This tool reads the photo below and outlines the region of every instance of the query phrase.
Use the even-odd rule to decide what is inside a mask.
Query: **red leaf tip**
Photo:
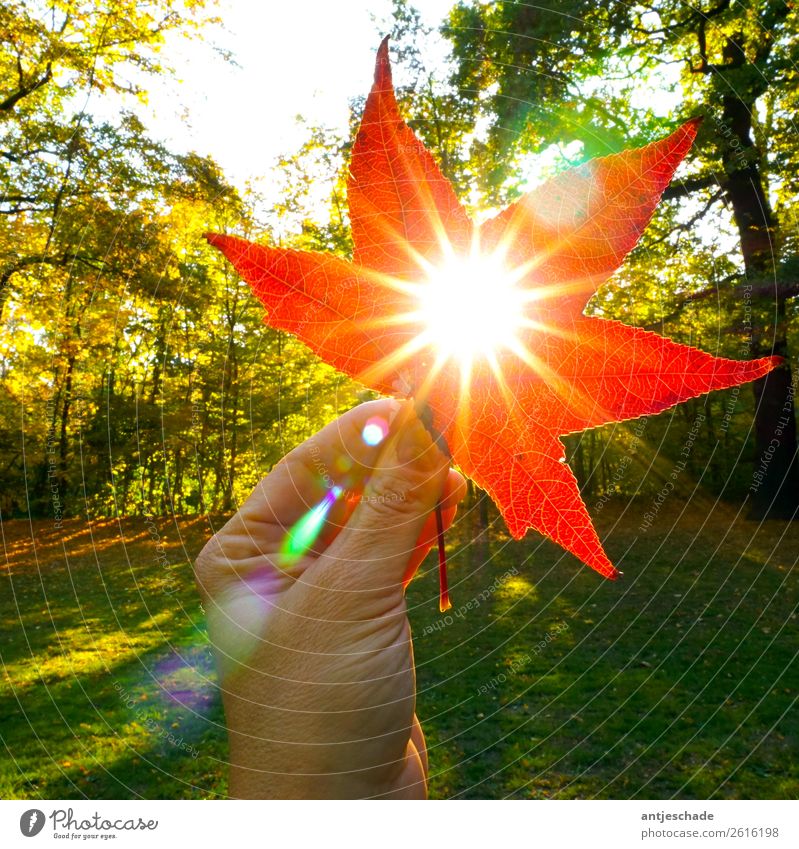
[[[393,88],[391,70],[388,47],[390,36],[386,35],[381,42],[377,52],[374,79],[376,85],[382,89],[389,88]]]
[[[203,238],[212,246],[217,246],[219,241],[224,237],[220,234],[208,231],[208,232],[203,233]]]
[[[692,142],[696,136],[699,128],[704,120],[703,116],[695,116],[682,124],[680,128],[682,130],[688,134]]]

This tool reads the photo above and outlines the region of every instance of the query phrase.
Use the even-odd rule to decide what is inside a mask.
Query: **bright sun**
[[[421,288],[420,301],[420,313],[426,328],[426,336],[434,344],[442,358],[453,358],[465,365],[478,356],[491,357],[498,349],[512,345],[523,318],[524,295],[514,275],[508,271],[497,256],[478,256],[451,260],[445,267],[431,271],[428,280]]]

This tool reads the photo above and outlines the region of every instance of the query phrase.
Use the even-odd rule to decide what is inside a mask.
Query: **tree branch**
[[[649,247],[665,242],[670,236],[676,232],[685,232],[690,231],[697,222],[708,212],[712,205],[718,201],[723,196],[723,190],[720,186],[710,197],[698,212],[685,222],[679,223],[666,233],[654,241],[648,244]]]
[[[20,82],[20,87],[15,92],[0,103],[0,111],[9,112],[21,100],[48,83],[52,77],[52,63],[48,62],[45,72],[39,79],[26,83],[20,66],[19,70]]]
[[[799,295],[799,281],[786,282],[762,279],[741,283],[729,290],[722,289],[717,285],[685,296],[676,304],[673,311],[653,324],[645,325],[642,329],[651,330],[656,330],[666,323],[678,318],[685,307],[693,303],[700,302],[719,295],[720,292],[733,295],[736,299],[749,300],[767,299],[771,302],[783,303],[788,299]]]
[[[705,13],[698,9],[692,8],[691,12],[685,19],[663,27],[655,29],[648,29],[645,27],[628,27],[631,31],[647,36],[664,35],[689,26],[698,21],[706,21],[720,14],[730,6],[732,0],[721,0],[716,6]],[[646,7],[647,11],[656,12],[655,7]]]
[[[684,197],[694,192],[711,187],[716,187],[720,189],[726,189],[726,181],[721,180],[718,176],[710,174],[710,175],[699,176],[679,181],[674,182],[667,187],[662,196],[663,200],[671,200],[677,198]]]

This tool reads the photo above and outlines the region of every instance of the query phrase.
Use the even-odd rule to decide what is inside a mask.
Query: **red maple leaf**
[[[513,537],[519,539],[533,527],[609,579],[618,575],[602,547],[565,457],[560,435],[659,412],[694,396],[756,379],[782,362],[778,356],[743,362],[719,358],[640,329],[582,314],[587,302],[636,244],[672,175],[695,139],[698,121],[688,121],[670,135],[647,146],[587,162],[552,179],[479,227],[471,221],[431,156],[400,116],[392,86],[386,39],[378,50],[375,79],[352,151],[348,196],[355,251],[351,263],[334,255],[268,247],[228,235],[208,234],[209,243],[222,250],[267,308],[266,324],[292,333],[332,366],[382,393],[422,396],[433,413],[433,426],[445,438],[457,466],[494,499]],[[448,326],[425,313],[431,294],[444,300],[444,320],[474,336],[474,351],[442,341]],[[512,330],[493,323],[503,310],[517,313]],[[437,271],[454,268],[452,282],[436,282]],[[479,341],[487,332],[492,343],[483,349]]]

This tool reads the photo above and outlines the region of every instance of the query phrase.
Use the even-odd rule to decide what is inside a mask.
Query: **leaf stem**
[[[440,602],[439,601],[440,612],[444,613],[452,607],[448,587],[447,564],[444,541],[444,536],[443,519],[441,506],[441,502],[438,502],[435,509],[438,548],[439,568]]]

